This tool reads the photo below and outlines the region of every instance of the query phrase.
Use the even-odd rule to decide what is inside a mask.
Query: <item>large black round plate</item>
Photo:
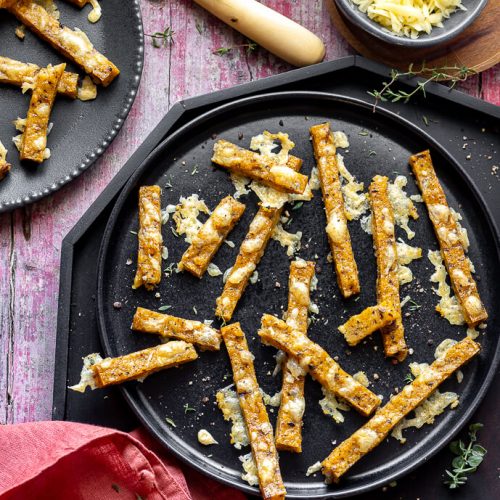
[[[409,176],[408,192],[418,193],[407,164],[409,155],[430,146],[437,171],[452,206],[461,210],[471,243],[470,256],[475,264],[480,292],[491,315],[490,325],[496,325],[499,273],[496,232],[478,194],[459,165],[427,135],[398,116],[381,110],[374,114],[369,104],[345,97],[309,92],[285,92],[243,99],[221,107],[196,119],[163,142],[148,158],[125,187],[114,208],[105,233],[99,266],[98,303],[101,334],[106,355],[117,356],[156,344],[156,338],[129,330],[136,306],[156,309],[162,305],[172,305],[169,313],[187,318],[213,319],[215,300],[222,288],[221,277],[198,280],[187,274],[175,274],[162,280],[157,296],[144,290],[131,290],[137,252],[137,192],[140,185],[158,184],[163,187],[163,206],[177,203],[179,197],[197,193],[213,209],[221,198],[235,191],[226,172],[210,164],[212,145],[219,136],[248,148],[250,137],[265,129],[286,131],[297,145],[292,153],[304,159],[304,173],[309,174],[314,164],[308,129],[313,124],[328,120],[335,130],[346,131],[350,141],[349,152],[344,152],[346,165],[366,186],[377,172],[393,178],[399,173]],[[347,301],[340,299],[332,264],[327,261],[328,248],[321,196],[317,191],[313,201],[290,213],[293,219],[287,230],[303,232],[301,257],[316,261],[319,284],[311,299],[319,305],[319,319],[310,325],[309,336],[327,349],[348,372],[365,371],[372,382],[371,389],[387,398],[395,387],[402,388],[410,361],[432,362],[435,348],[447,336],[458,340],[466,334],[466,327],[453,327],[433,310],[438,300],[429,283],[432,267],[426,256],[412,264],[415,280],[401,289],[402,296],[409,295],[422,306],[405,317],[406,336],[414,354],[397,367],[383,358],[379,335],[351,350],[335,328],[354,313],[375,302],[375,265],[371,236],[362,231],[358,222],[349,223],[362,286],[361,298]],[[465,378],[460,385],[454,376],[442,387],[460,392],[460,407],[437,418],[435,425],[407,431],[408,441],[404,446],[390,438],[354,467],[339,485],[325,486],[320,475],[305,477],[307,467],[327,456],[334,446],[363,424],[364,419],[351,410],[345,414],[345,423],[339,426],[321,412],[318,401],[323,396],[317,383],[307,380],[303,454],[281,453],[280,461],[289,497],[347,496],[379,486],[411,470],[441,448],[466,421],[483,396],[497,363],[498,332],[492,327],[480,339],[483,348],[480,356],[464,369]],[[225,349],[215,353],[202,353],[198,362],[151,376],[143,383],[132,382],[122,387],[127,400],[141,420],[164,445],[193,466],[219,480],[251,492],[257,492],[240,479],[240,453],[229,444],[229,426],[214,404],[215,392],[233,381]],[[258,268],[259,282],[248,287],[233,320],[241,322],[254,354],[258,379],[263,389],[272,395],[281,388],[281,376],[272,377],[275,349],[263,346],[255,336],[264,311],[280,316],[287,304],[288,259],[282,246],[272,240]],[[244,200],[248,209],[230,237],[237,247],[222,246],[214,261],[223,271],[231,266],[257,206],[253,195]],[[418,205],[420,219],[412,224],[418,233],[411,243],[426,250],[438,248],[424,206]],[[165,266],[179,260],[187,245],[164,225],[163,236],[171,256]],[[197,443],[197,430],[207,428],[221,444],[207,448]],[[120,310],[112,306],[117,300],[124,304]],[[177,427],[166,422],[167,416]],[[277,413],[271,409],[272,421]]]
[[[94,46],[117,65],[121,73],[108,88],[98,87],[97,100],[84,102],[61,97],[57,99],[50,119],[54,125],[48,140],[48,146],[51,150],[52,157],[39,166],[31,166],[20,163],[18,153],[11,138],[18,134],[11,122],[18,117],[25,117],[28,109],[30,93],[23,95],[18,88],[0,84],[0,139],[9,151],[8,160],[12,165],[11,171],[0,183],[0,212],[9,210],[33,202],[54,192],[82,173],[99,158],[117,134],[127,116],[135,97],[141,76],[143,61],[143,35],[139,1],[106,0],[102,4],[103,16],[97,24],[91,24],[87,19],[89,5],[81,10],[65,2],[56,3],[61,13],[60,20],[66,26],[79,28],[87,33]],[[20,24],[10,13],[0,10],[0,39],[1,55],[22,61],[35,63],[42,66],[67,62],[58,52],[27,30],[25,40],[21,42],[14,34],[14,30]],[[67,69],[83,75],[83,71],[68,62]]]

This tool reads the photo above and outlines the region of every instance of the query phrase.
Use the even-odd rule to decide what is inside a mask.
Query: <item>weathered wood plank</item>
[[[261,49],[248,55],[243,48],[235,49],[223,57],[212,54],[215,49],[247,43],[243,37],[208,14],[190,0],[171,2],[143,0],[142,4],[145,32],[150,34],[171,25],[175,32],[175,42],[171,47],[155,49],[146,39],[145,64],[142,83],[135,103],[122,131],[101,160],[85,174],[52,197],[34,205],[27,213],[23,209],[0,217],[0,301],[0,423],[48,419],[51,413],[54,358],[61,241],[129,157],[174,103],[184,98],[229,87],[289,70],[290,66]],[[273,7],[309,28],[323,39],[327,47],[327,61],[353,53],[332,25],[323,0],[286,2],[265,0],[266,5]],[[462,90],[500,105],[500,66],[461,85]],[[11,298],[11,283],[15,292]],[[11,219],[15,228],[11,232]]]

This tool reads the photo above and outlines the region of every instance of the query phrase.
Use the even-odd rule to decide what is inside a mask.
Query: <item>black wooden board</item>
[[[58,348],[61,363],[55,381],[54,418],[85,421],[128,428],[134,422],[123,417],[128,413],[122,409],[114,410],[120,399],[118,391],[109,391],[105,399],[103,393],[86,394],[84,398],[78,395],[64,393],[65,384],[76,379],[81,366],[81,356],[98,349],[94,308],[95,302],[89,290],[95,288],[95,271],[91,272],[96,261],[96,252],[109,211],[110,202],[137,165],[173,124],[177,126],[210,107],[210,103],[220,102],[239,95],[275,88],[319,89],[365,98],[365,89],[380,85],[381,78],[375,74],[367,72],[367,68],[383,72],[382,68],[358,58],[345,60],[309,68],[240,88],[184,102],[181,106],[186,110],[182,114],[179,106],[173,108],[163,123],[164,131],[156,129],[149,141],[124,168],[101,197],[65,241],[63,252]],[[468,153],[477,159],[477,154],[491,148],[491,152],[477,162],[471,163],[471,175],[482,190],[487,203],[494,212],[494,217],[499,221],[499,207],[490,202],[498,193],[498,179],[491,175],[491,167],[496,161],[493,151],[498,149],[498,141],[494,134],[498,124],[494,109],[470,98],[453,92],[453,102],[430,95],[426,100],[419,102],[418,112],[413,105],[391,107],[429,131],[440,142],[446,145],[455,157],[461,158],[464,136],[471,139]],[[442,467],[425,481],[444,496],[446,491],[440,487]],[[468,118],[466,122],[456,122],[457,107],[461,108]],[[422,114],[427,116],[430,126],[428,130],[421,119]],[[89,340],[91,331],[93,345],[85,345],[84,340]],[[447,461],[446,452],[442,452],[440,462]],[[473,142],[479,140],[483,143],[477,149]],[[476,103],[483,110],[471,111]],[[63,359],[69,351],[66,367]],[[434,128],[432,119],[439,122]],[[364,82],[355,85],[351,82]],[[68,326],[71,333],[68,337]],[[438,93],[443,91],[438,87]]]
[[[143,31],[139,0],[128,1],[125,8],[120,0],[107,0],[102,6],[103,15],[99,22],[92,24],[86,19],[91,6],[80,9],[66,2],[59,2],[60,20],[66,26],[83,30],[95,46],[99,50],[117,65],[121,72],[108,88],[98,87],[97,100],[84,102],[63,97],[57,98],[50,120],[54,125],[47,140],[52,156],[38,167],[20,162],[18,153],[11,138],[18,134],[11,122],[17,118],[26,116],[30,100],[30,93],[22,94],[18,88],[0,84],[0,139],[9,151],[7,159],[12,165],[11,171],[0,183],[0,212],[11,210],[47,196],[75,178],[92,165],[104,152],[121,128],[134,101],[141,77],[143,62]],[[83,77],[84,72],[66,60],[56,50],[27,30],[23,42],[13,34],[19,23],[15,17],[4,10],[0,10],[0,44],[2,56],[43,66],[68,62],[67,71],[77,72]]]

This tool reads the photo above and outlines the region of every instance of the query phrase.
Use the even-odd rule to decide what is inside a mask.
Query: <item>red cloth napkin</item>
[[[176,459],[169,455],[142,429],[129,434],[106,428],[76,423],[53,421],[0,426],[0,496],[2,500],[50,499],[55,500],[148,500],[245,500],[245,495],[233,489],[220,484],[179,463]]]

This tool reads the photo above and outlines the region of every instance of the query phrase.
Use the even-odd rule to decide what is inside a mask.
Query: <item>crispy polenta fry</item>
[[[261,206],[251,223],[247,234],[240,247],[239,253],[233,266],[227,278],[223,291],[216,301],[216,310],[215,314],[226,322],[231,320],[234,311],[248,284],[249,279],[255,270],[263,255],[270,239],[279,221],[283,208],[269,208]],[[301,168],[302,160],[292,156],[289,159],[288,164],[292,169],[297,171]]]
[[[396,320],[400,314],[389,304],[380,303],[374,306],[368,307],[358,314],[353,316],[345,323],[337,328],[344,336],[347,342],[351,346],[355,346],[362,340],[375,331],[390,324]]]
[[[360,459],[382,442],[391,430],[407,415],[431,395],[436,388],[455,371],[481,351],[479,345],[468,337],[454,345],[415,378],[412,383],[405,386],[402,391],[392,397],[386,405],[379,409],[373,417],[363,426],[338,446],[334,450],[322,463],[322,470],[328,480],[338,481],[342,475]]]
[[[138,257],[137,270],[132,288],[136,289],[143,285],[146,289],[151,290],[161,282],[162,245],[163,241],[161,231],[161,188],[156,185],[153,186],[142,186],[139,190],[139,220],[138,243]]]
[[[393,209],[388,196],[388,178],[376,175],[369,187],[370,202],[372,211],[372,231],[377,264],[377,300],[379,304],[384,303],[392,308],[398,316],[394,322],[382,328],[381,332],[386,357],[395,357],[399,362],[406,358],[408,351],[404,335],[404,328],[401,317],[401,309],[399,293],[399,286],[397,250],[394,227],[394,218]]]
[[[157,334],[163,337],[179,339],[197,345],[200,349],[215,350],[220,350],[221,335],[219,331],[199,321],[189,320],[149,310],[144,308],[138,307],[134,315],[132,325],[133,330],[149,333]]]
[[[293,357],[283,359],[282,367],[283,377],[280,406],[277,420],[276,433],[276,443],[277,449],[299,453],[302,451],[302,437],[303,415],[305,407],[304,391],[305,377],[306,373]],[[286,318],[287,325],[307,335],[308,321],[308,311],[310,303],[310,290],[311,282],[314,276],[314,263],[300,259],[291,262],[290,266],[288,300],[288,308]]]
[[[183,255],[179,264],[179,268],[188,271],[196,277],[201,278],[207,269],[214,256],[229,233],[235,226],[243,214],[245,209],[245,205],[237,201],[231,196],[227,196],[219,203],[205,223],[194,238],[190,246]]]
[[[198,356],[192,344],[181,341],[173,341],[115,358],[100,359],[96,362],[91,362],[87,367],[86,359],[97,355],[90,355],[84,359],[84,367],[80,383],[69,388],[83,393],[88,385],[93,389],[100,388],[146,377],[156,372],[164,369],[178,366],[187,362],[195,360]]]
[[[40,5],[33,0],[17,0],[4,2],[6,8],[20,21],[37,35],[51,45],[68,59],[84,69],[96,83],[107,86],[117,77],[120,71],[109,59],[95,49],[85,33],[79,30],[73,30],[60,24],[58,20],[53,17]]]
[[[20,151],[20,159],[32,161],[38,163],[42,163],[46,157],[47,135],[51,111],[57,95],[58,84],[66,66],[64,63],[54,67],[50,65],[46,68],[41,69],[36,75],[25,127],[22,137]]]
[[[275,500],[284,499],[286,492],[282,479],[279,464],[279,459],[274,440],[273,432],[256,377],[253,362],[254,357],[249,350],[245,335],[238,322],[221,328],[222,334],[229,356],[241,408],[247,429],[253,457],[256,465],[260,491],[264,499]]]
[[[269,186],[279,191],[289,193],[302,194],[306,188],[308,181],[307,176],[299,173],[289,165],[279,165],[278,160],[264,156],[256,152],[245,149],[224,140],[219,140],[214,145],[214,152],[212,161],[218,165],[232,172],[252,179]],[[290,155],[290,159],[295,158]]]
[[[459,237],[457,225],[448,205],[445,194],[435,172],[429,150],[427,150],[410,157],[410,163],[420,189],[438,240],[442,256],[448,272],[453,290],[461,306],[466,323],[471,327],[475,327],[480,323],[486,321],[488,315],[480,298],[475,280],[472,276],[469,263],[466,258],[463,246]]]
[[[311,137],[319,175],[327,222],[326,230],[333,258],[339,288],[343,296],[347,298],[360,292],[360,286],[357,266],[352,248],[345,211],[339,171],[337,161],[335,144],[329,122],[310,127]]]
[[[264,343],[271,345],[286,352],[290,356],[295,357],[301,367],[312,375],[324,388],[340,397],[353,407],[364,416],[370,415],[380,405],[380,399],[375,394],[358,382],[341,368],[337,362],[320,346],[312,341],[304,334],[291,328],[283,321],[265,313],[262,317],[262,324],[258,334]]]
[[[25,63],[5,57],[0,56],[0,83],[14,85],[24,89],[26,85],[29,89],[34,84],[36,76],[41,69],[37,64]],[[78,93],[78,74],[64,71],[58,83],[57,89],[58,93],[76,100]]]

